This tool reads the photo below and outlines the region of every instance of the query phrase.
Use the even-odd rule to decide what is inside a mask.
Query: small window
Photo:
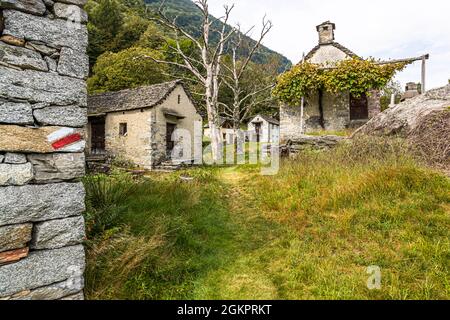
[[[127,123],[120,123],[119,126],[119,135],[122,136],[126,136],[128,131],[127,130]]]
[[[181,104],[181,95],[178,95],[178,104]]]

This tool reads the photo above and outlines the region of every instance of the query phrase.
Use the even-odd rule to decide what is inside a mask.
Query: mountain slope
[[[199,31],[202,19],[200,12],[194,3],[190,0],[167,0],[165,11],[170,17],[178,17],[177,21],[180,27],[181,27],[198,37],[202,36]],[[269,59],[274,57],[280,60],[281,64],[283,71],[292,65],[291,61],[282,55],[262,45],[259,51],[252,60],[257,63],[265,63],[269,61]],[[159,7],[162,1],[160,0],[143,0],[151,9],[156,11]],[[246,38],[250,46],[255,44],[254,40],[246,36]],[[214,40],[214,34],[213,36],[213,42]],[[245,55],[245,52],[241,53]]]

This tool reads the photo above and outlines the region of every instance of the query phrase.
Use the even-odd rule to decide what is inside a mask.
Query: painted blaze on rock
[[[85,147],[85,142],[82,136],[82,130],[77,130],[72,128],[58,127],[49,127],[33,128],[10,125],[0,125],[0,150],[12,152],[41,153],[66,152],[83,152]]]

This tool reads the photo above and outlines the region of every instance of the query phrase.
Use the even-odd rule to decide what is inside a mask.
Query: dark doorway
[[[105,117],[94,117],[89,119],[91,126],[91,153],[94,154],[101,154],[105,152]]]
[[[360,97],[356,97],[352,95],[350,95],[350,120],[361,120],[368,119],[368,100],[366,94],[362,94]]]
[[[260,142],[261,130],[262,123],[258,122],[260,123],[254,123],[255,127],[256,135],[256,139],[257,141],[255,142],[259,143]]]
[[[175,145],[174,141],[172,141],[172,136],[176,128],[176,124],[168,123],[166,123],[166,146],[167,156],[171,156],[173,150]]]

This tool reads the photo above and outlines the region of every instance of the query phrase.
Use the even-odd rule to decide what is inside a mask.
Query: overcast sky
[[[427,89],[445,85],[450,77],[450,0],[379,0],[373,1],[359,0],[210,0],[210,11],[215,16],[222,16],[224,4],[236,4],[230,23],[238,22],[244,27],[261,24],[262,17],[266,14],[274,22],[274,27],[264,44],[270,48],[283,54],[295,63],[301,60],[302,52],[306,53],[318,43],[318,37],[315,26],[327,20],[336,23],[335,37],[337,41],[360,56],[387,59],[415,57],[429,52],[430,58],[427,64]],[[396,77],[403,85],[408,81],[420,82],[421,62],[416,62]]]

